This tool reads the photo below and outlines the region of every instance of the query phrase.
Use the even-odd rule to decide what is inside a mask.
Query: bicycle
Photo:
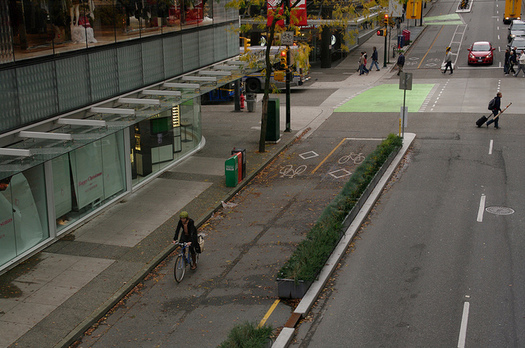
[[[179,254],[176,256],[174,268],[174,276],[175,280],[179,283],[183,280],[186,270],[187,264],[192,265],[192,261],[191,254],[189,250],[191,243],[183,242],[177,242],[176,244],[181,247],[179,250]],[[198,264],[199,255],[200,254],[196,253],[195,266]]]

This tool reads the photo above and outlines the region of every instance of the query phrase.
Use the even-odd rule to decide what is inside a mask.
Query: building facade
[[[31,1],[0,0],[0,162],[0,273],[53,242],[83,222],[155,177],[179,160],[198,150],[205,142],[201,133],[201,95],[221,86],[240,79],[247,71],[245,64],[239,61],[238,11],[225,8],[225,2],[158,0],[132,0],[112,1],[98,0],[57,2],[53,0]]]

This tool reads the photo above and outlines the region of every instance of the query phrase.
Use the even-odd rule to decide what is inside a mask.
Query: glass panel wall
[[[151,175],[157,173],[198,146],[201,140],[200,107],[200,97],[196,97],[161,113],[147,120],[141,121],[130,128],[130,153],[132,169],[132,179],[133,185],[139,183]]]
[[[189,27],[214,24],[214,12],[224,13],[225,2],[215,2],[211,0],[71,0],[64,1],[52,0],[24,0],[18,1],[10,0],[2,5],[2,21],[0,28],[3,38],[0,42],[0,52],[4,52],[0,64],[20,60],[107,44],[176,31]],[[225,17],[219,16],[216,22],[236,19],[236,14]]]
[[[58,232],[66,226],[84,216],[126,190],[125,177],[125,155],[123,131],[119,131],[104,138],[84,146],[52,160],[55,212]]]
[[[0,181],[0,265],[4,264],[10,260],[38,244],[49,237],[47,214],[46,194],[43,165],[39,165]]]

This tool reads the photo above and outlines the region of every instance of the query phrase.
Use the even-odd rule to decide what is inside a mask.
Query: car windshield
[[[475,43],[472,48],[472,51],[490,51],[490,45],[487,43]]]

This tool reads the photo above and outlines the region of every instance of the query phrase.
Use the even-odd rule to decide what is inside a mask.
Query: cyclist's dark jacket
[[[199,253],[200,253],[200,249],[198,244],[197,233],[197,229],[195,226],[193,219],[189,218],[188,225],[188,234],[190,235],[185,235],[184,232],[183,224],[181,220],[179,220],[175,233],[173,240],[178,240],[181,242],[190,242],[193,244],[189,247]],[[180,230],[180,239],[178,239]]]

